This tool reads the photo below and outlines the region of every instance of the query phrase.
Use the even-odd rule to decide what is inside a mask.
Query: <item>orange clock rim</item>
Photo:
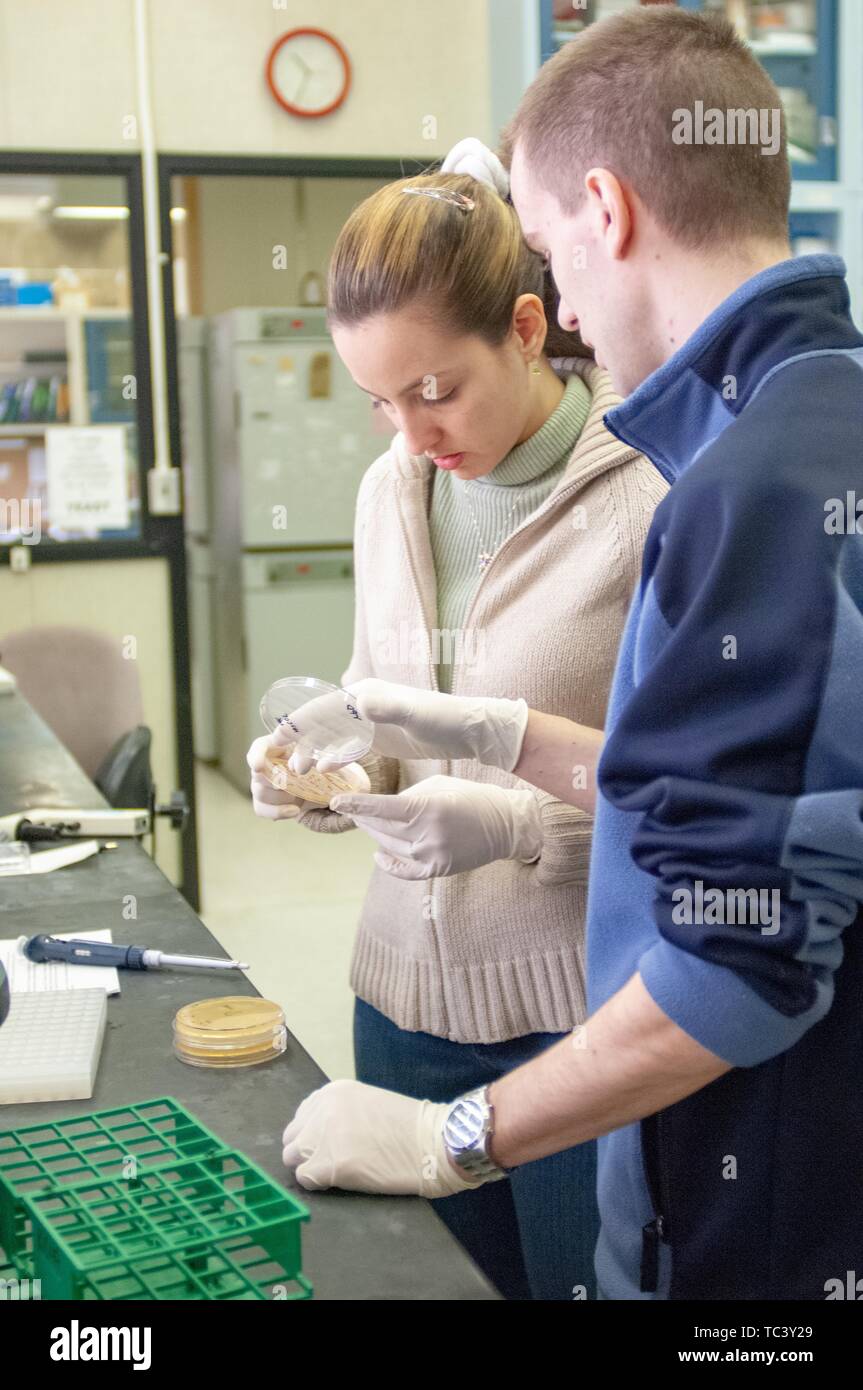
[[[291,114],[301,118],[317,118],[330,113],[343,103],[350,88],[352,77],[351,61],[343,46],[335,36],[319,28],[311,27],[299,27],[286,32],[275,41],[268,55],[266,66],[266,79],[270,92],[278,103]],[[328,105],[312,111],[304,110],[293,105],[279,92],[274,79],[274,67],[276,58],[283,45],[289,40],[302,35],[309,35],[322,38],[337,50],[343,65],[345,80],[342,90],[335,100]]]

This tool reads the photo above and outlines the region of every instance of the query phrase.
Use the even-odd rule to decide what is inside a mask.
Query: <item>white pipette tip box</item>
[[[83,1099],[92,1097],[106,1023],[107,997],[102,988],[12,993],[9,1016],[0,1029],[0,1104]]]

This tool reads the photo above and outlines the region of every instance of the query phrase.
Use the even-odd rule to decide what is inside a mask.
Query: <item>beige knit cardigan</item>
[[[492,1043],[540,1031],[563,1032],[585,1019],[585,915],[592,817],[536,790],[542,813],[544,848],[534,864],[506,860],[454,876],[418,882],[396,879],[375,867],[362,913],[351,966],[351,984],[357,994],[401,1027],[467,1043]],[[602,416],[617,400],[606,373],[589,360],[565,359],[553,363],[561,376],[576,370],[592,393],[590,411],[563,475],[549,498],[508,537],[483,575],[463,621],[462,655],[453,664],[452,693],[524,698],[534,708],[602,728],[620,636],[640,569],[645,534],[667,486],[652,464],[605,429]],[[359,489],[355,534],[356,613],[353,657],[342,681],[346,687],[368,675],[423,688],[435,688],[436,630],[436,584],[428,522],[433,462],[407,453],[400,433],[368,470]],[[470,760],[398,761],[375,759],[373,789],[395,791],[438,772],[510,788],[527,786],[521,779]]]

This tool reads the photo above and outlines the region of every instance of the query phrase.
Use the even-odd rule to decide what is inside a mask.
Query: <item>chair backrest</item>
[[[111,806],[117,808],[149,808],[151,795],[154,791],[150,754],[152,738],[150,729],[142,725],[126,733],[113,747],[92,779]]]
[[[139,673],[136,660],[124,658],[119,639],[94,630],[45,625],[12,632],[0,638],[0,663],[13,672],[24,695],[92,779],[110,750],[122,735],[144,722]]]

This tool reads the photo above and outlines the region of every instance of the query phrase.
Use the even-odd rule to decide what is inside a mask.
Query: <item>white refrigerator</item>
[[[353,626],[352,536],[356,493],[365,470],[387,446],[390,431],[381,425],[368,396],[353,383],[327,332],[323,307],[233,310],[211,320],[209,340],[209,374],[213,451],[213,549],[215,580],[215,653],[218,693],[218,747],[223,772],[236,786],[248,790],[247,747],[263,731],[258,706],[269,683],[285,675],[313,675],[336,683],[350,658]]]

